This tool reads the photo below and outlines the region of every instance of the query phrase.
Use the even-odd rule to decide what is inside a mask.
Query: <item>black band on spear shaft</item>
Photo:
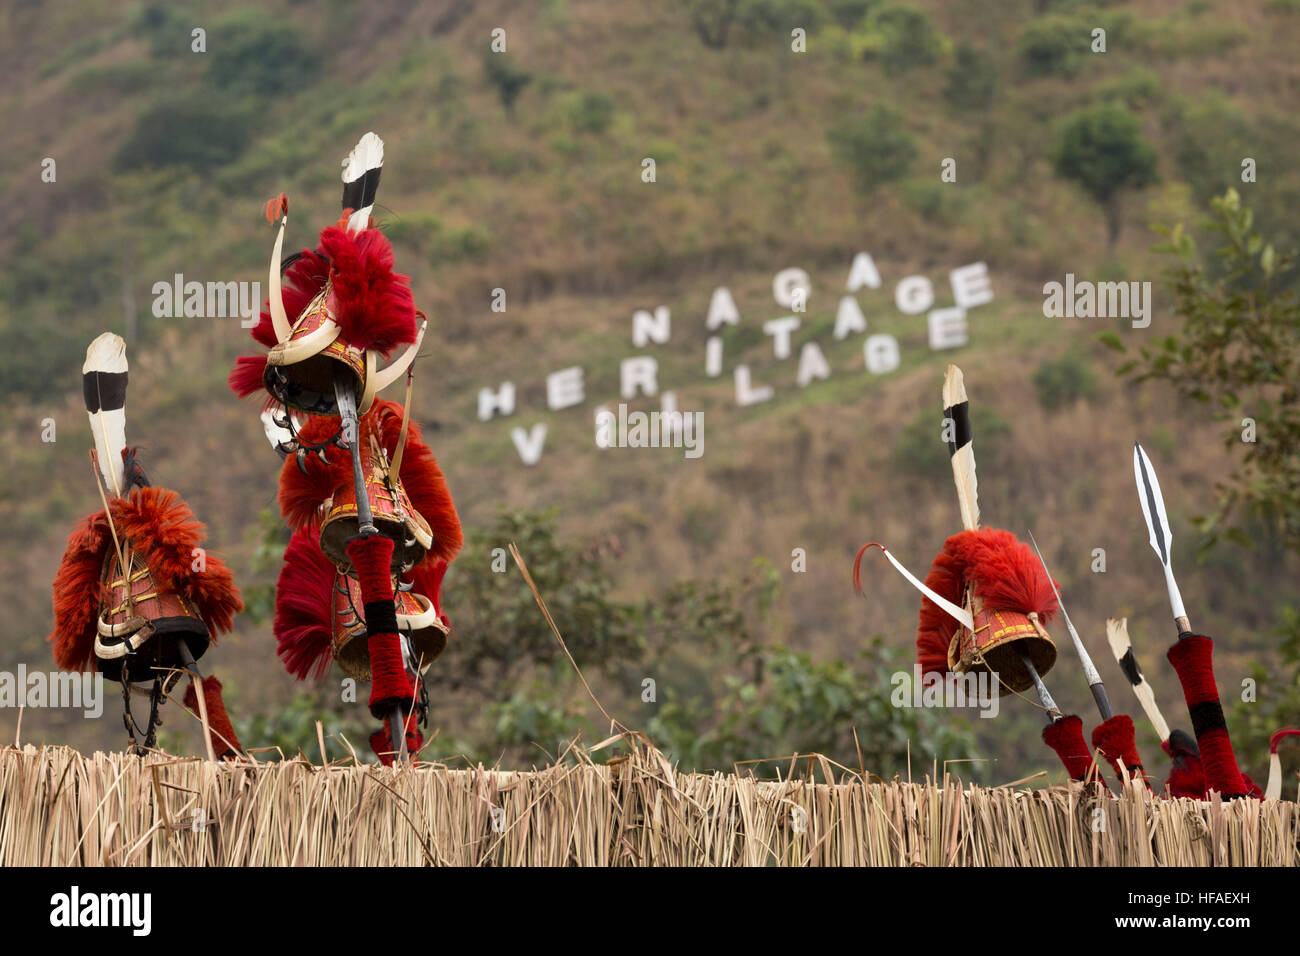
[[[1226,721],[1222,707],[1218,700],[1210,700],[1189,707],[1189,715],[1192,721],[1194,732],[1198,739],[1206,732],[1211,730],[1222,729],[1226,730]]]
[[[973,438],[969,409],[969,401],[965,401],[944,410],[945,417],[953,422],[954,438],[948,442],[950,457],[962,448],[970,444]]]
[[[368,634],[398,634],[398,628],[394,601],[390,599],[382,601],[368,602],[364,604],[364,619]]]

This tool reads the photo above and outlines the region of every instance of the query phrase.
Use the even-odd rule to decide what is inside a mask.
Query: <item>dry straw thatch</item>
[[[532,772],[453,769],[433,763],[397,769],[340,761],[321,767],[304,761],[217,763],[205,760],[101,753],[88,757],[66,747],[7,747],[0,751],[0,865],[272,866],[287,865],[579,865],[1052,866],[1165,865],[1300,866],[1300,807],[1294,802],[1153,800],[1144,789],[1130,788],[1118,799],[1093,800],[1076,789],[964,788],[950,776],[941,783],[872,783],[848,773],[832,784],[795,780],[771,782],[733,774],[681,774],[655,749],[636,743],[631,753],[602,766],[577,749],[562,763]],[[830,780],[830,762],[814,758]]]

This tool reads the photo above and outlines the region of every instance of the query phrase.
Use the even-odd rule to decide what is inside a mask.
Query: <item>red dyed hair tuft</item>
[[[332,660],[333,591],[337,569],[323,556],[313,532],[296,531],[285,549],[284,562],[278,578],[273,629],[277,642],[277,653],[288,672],[299,680],[324,677]]]

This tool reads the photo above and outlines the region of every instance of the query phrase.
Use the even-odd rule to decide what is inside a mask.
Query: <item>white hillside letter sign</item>
[[[583,378],[583,369],[579,366],[574,366],[551,373],[547,378],[547,403],[550,410],[560,410],[580,404],[586,399]]]
[[[496,392],[489,388],[481,388],[478,394],[478,420],[483,421],[488,421],[497,414],[505,416],[513,414],[515,410],[515,386],[513,382],[507,381],[502,383]]]
[[[511,434],[512,441],[524,464],[528,466],[533,466],[537,464],[541,457],[548,427],[542,422],[534,425],[530,431],[526,432],[523,428],[519,427],[512,429]]]
[[[738,325],[740,317],[732,295],[726,287],[718,287],[713,292],[706,320],[706,329],[711,332],[716,330],[723,324]]]
[[[671,334],[671,321],[670,310],[664,306],[658,306],[652,314],[645,310],[636,310],[633,315],[633,331],[632,336],[634,347],[645,348],[651,340],[660,345],[668,342]]]
[[[794,309],[796,304],[803,305],[807,303],[811,290],[810,278],[805,270],[798,268],[787,268],[777,273],[773,282],[773,294],[776,302],[784,308]]]

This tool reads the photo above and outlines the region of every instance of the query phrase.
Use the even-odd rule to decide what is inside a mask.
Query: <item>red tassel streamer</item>
[[[284,555],[284,563],[278,576],[273,631],[277,641],[277,652],[288,672],[299,680],[324,677],[332,661],[333,592],[337,570],[323,555],[314,535],[303,531],[293,533]]]
[[[221,682],[216,677],[210,676],[202,680],[204,696],[213,751],[219,759],[236,759],[242,748],[226,710],[223,699]],[[202,714],[198,706],[194,680],[192,678],[183,698],[184,706],[196,714]]]

